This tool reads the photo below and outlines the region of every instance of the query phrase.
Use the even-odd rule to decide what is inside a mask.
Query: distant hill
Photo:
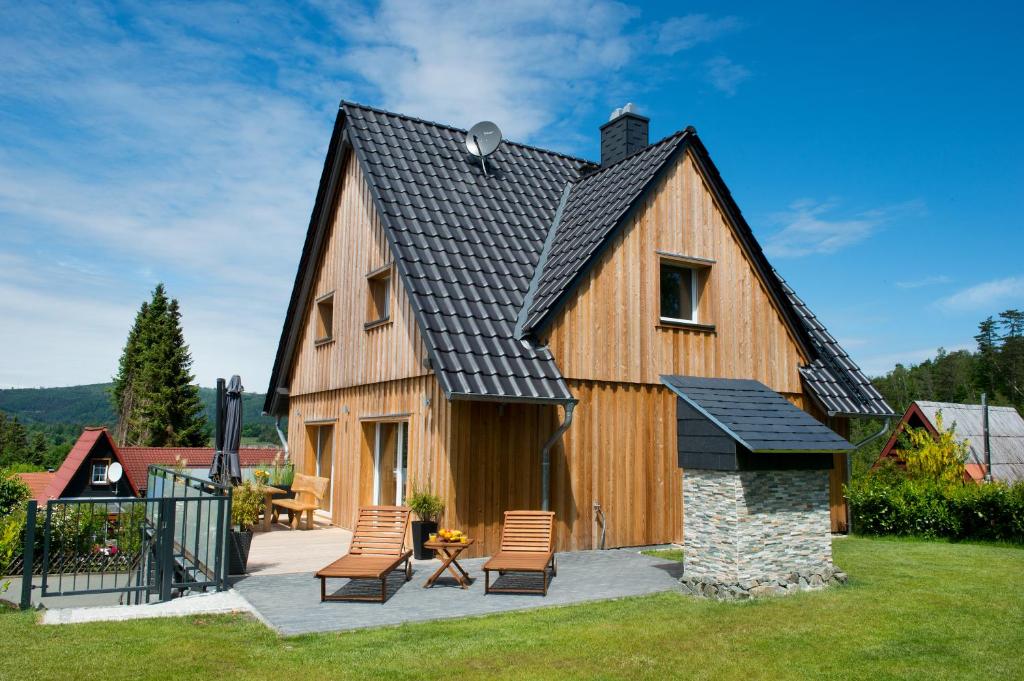
[[[15,389],[0,389],[0,411],[19,418],[24,424],[79,426],[113,426],[116,419],[109,397],[110,382],[66,387]],[[248,445],[260,442],[277,445],[279,442],[274,429],[274,419],[261,415],[265,395],[257,393],[243,393],[243,434]],[[214,417],[215,390],[211,388],[199,388],[211,430]]]

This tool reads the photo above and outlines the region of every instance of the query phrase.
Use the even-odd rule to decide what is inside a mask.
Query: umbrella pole
[[[226,393],[225,382],[225,378],[218,378],[216,384],[215,413],[215,456],[218,463],[218,478],[217,482],[223,484],[227,475],[226,464],[223,458],[224,440],[224,421],[225,417],[224,410]]]

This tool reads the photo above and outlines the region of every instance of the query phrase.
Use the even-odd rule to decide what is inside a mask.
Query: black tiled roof
[[[536,291],[527,311],[523,330],[528,333],[557,307],[560,300],[570,293],[576,280],[598,256],[611,240],[611,235],[641,194],[692,130],[688,129],[670,136],[616,163],[585,176],[573,185],[552,241],[545,265],[539,273]]]
[[[771,389],[756,380],[688,377],[684,376],[662,376],[662,381],[678,395],[714,423],[739,444],[752,452],[826,452],[851,450],[852,445],[827,427]]]
[[[464,147],[464,130],[343,101],[329,150],[273,369],[265,409],[282,414],[292,352],[324,229],[339,160],[354,152],[369,185],[434,369],[448,398],[565,402],[573,398],[548,349],[521,337],[551,317],[585,271],[598,258],[645,191],[681,149],[689,144],[708,167],[713,185],[737,217],[741,238],[750,244],[759,270],[773,273],[692,127],[674,134],[604,169],[585,160],[513,142],[504,142],[487,161],[487,174]],[[800,371],[811,390],[831,412],[878,415],[891,411],[853,362],[781,279],[767,283],[815,360]]]
[[[800,368],[800,373],[813,394],[830,413],[841,415],[895,417],[891,407],[867,377],[787,283],[774,271],[789,302],[796,311],[810,338],[817,356],[809,365]]]
[[[437,375],[446,394],[464,397],[564,401],[573,399],[548,349],[514,340],[515,323],[563,189],[586,162],[544,150],[506,142],[487,160],[487,175],[464,147],[464,131],[343,102],[351,141],[374,194]]]

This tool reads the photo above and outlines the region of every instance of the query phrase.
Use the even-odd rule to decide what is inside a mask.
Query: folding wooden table
[[[457,563],[457,557],[474,543],[474,539],[469,539],[465,542],[429,541],[424,543],[424,547],[435,551],[439,554],[442,564],[433,575],[428,578],[424,584],[424,588],[430,588],[447,568],[462,589],[466,589],[471,581],[467,572]]]

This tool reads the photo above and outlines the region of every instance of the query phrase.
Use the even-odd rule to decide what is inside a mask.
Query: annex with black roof
[[[609,546],[681,542],[683,503],[677,401],[682,379],[754,381],[775,406],[759,416],[780,433],[799,421],[832,481],[832,529],[844,528],[843,451],[850,417],[887,417],[893,411],[841,346],[769,263],[696,131],[691,126],[648,144],[645,129],[615,130],[640,118],[632,112],[601,127],[608,151],[601,163],[506,140],[488,157],[486,173],[465,145],[465,130],[345,101],[338,111],[274,361],[265,410],[290,419],[289,448],[299,470],[332,478],[331,516],[336,525],[350,525],[359,504],[402,503],[415,477],[450,502],[445,523],[467,528],[482,538],[472,551],[484,554],[497,539],[503,509],[549,507],[557,513],[556,545],[561,549],[593,548],[599,532],[590,511],[595,503],[606,509]],[[657,315],[658,269],[666,259],[696,271],[693,288],[706,287],[714,311],[698,323],[667,324]],[[682,209],[652,210],[667,203],[704,205],[704,221],[665,223],[659,215],[683,215]],[[735,429],[723,434],[736,462],[748,453],[771,458]],[[616,279],[633,269],[644,300],[623,298]],[[707,230],[696,253],[680,253],[676,233]],[[623,247],[643,215],[653,231],[642,246]],[[718,386],[737,405],[752,395]],[[630,343],[631,354],[608,359],[618,344]],[[369,292],[374,314],[362,315]],[[678,244],[667,252],[658,239]],[[699,417],[719,419],[710,408]]]

